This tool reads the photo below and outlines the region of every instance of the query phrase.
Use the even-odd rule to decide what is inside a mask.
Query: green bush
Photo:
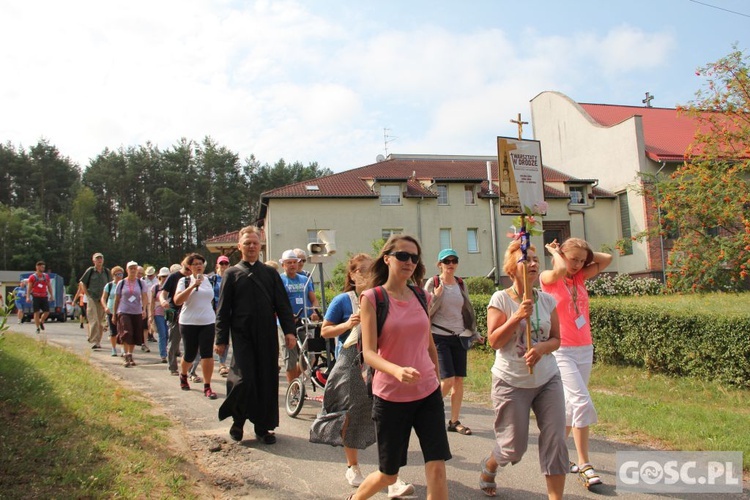
[[[719,310],[709,312],[688,308],[676,309],[665,303],[640,301],[629,301],[615,298],[592,300],[590,309],[591,329],[594,340],[596,360],[612,364],[622,364],[644,367],[650,371],[680,376],[690,376],[717,381],[750,389],[750,338],[747,334],[750,330],[750,314],[738,315],[728,315]]]
[[[464,279],[467,289],[470,294],[479,294],[492,295],[495,290],[495,285],[493,280],[488,278],[482,277],[468,277]]]
[[[663,293],[663,286],[659,281],[653,278],[635,278],[626,274],[618,274],[614,278],[604,273],[595,279],[586,281],[586,287],[590,296],[629,296],[658,295]]]

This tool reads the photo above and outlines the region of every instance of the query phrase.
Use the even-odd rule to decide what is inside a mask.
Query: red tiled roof
[[[239,239],[239,230],[235,231],[216,236],[215,236],[204,241],[205,244],[216,244],[227,243],[236,244]]]
[[[578,103],[598,124],[609,127],[618,124],[634,116],[638,115],[642,117],[646,153],[648,157],[656,161],[677,162],[682,162],[685,158],[689,146],[692,142],[699,127],[698,119],[672,108],[662,108]]]
[[[488,185],[486,179],[486,162],[490,160],[493,183],[497,187],[498,171],[496,157],[475,157],[415,155],[390,155],[387,160],[377,163],[315,179],[292,184],[264,192],[261,196],[263,200],[274,198],[350,198],[364,197],[375,198],[379,196],[377,191],[370,188],[367,181],[381,183],[406,181],[405,197],[437,197],[436,192],[424,186],[419,180],[428,180],[428,184],[460,182],[480,183],[479,197],[488,197]],[[546,182],[559,182],[579,180],[550,167],[544,166],[544,177]],[[597,196],[606,197],[615,195],[597,187],[595,191]]]

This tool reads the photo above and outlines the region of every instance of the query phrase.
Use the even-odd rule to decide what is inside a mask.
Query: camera
[[[196,276],[196,280],[202,281],[204,277],[204,275],[202,274],[197,274]]]

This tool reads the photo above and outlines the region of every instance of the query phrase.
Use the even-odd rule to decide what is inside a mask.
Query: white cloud
[[[675,34],[650,32],[622,24],[600,34],[589,32],[551,35],[533,30],[510,31],[497,27],[461,31],[436,24],[383,23],[386,29],[359,32],[346,16],[338,18],[308,3],[187,0],[112,2],[30,2],[10,2],[0,19],[0,45],[6,70],[0,84],[1,140],[29,146],[44,135],[66,155],[83,164],[105,148],[153,143],[165,149],[183,137],[200,141],[206,134],[245,157],[253,153],[264,163],[284,157],[288,160],[315,161],[338,170],[371,162],[383,149],[383,126],[399,137],[390,147],[391,152],[491,154],[495,135],[515,135],[515,126],[508,121],[520,111],[527,118],[529,100],[543,89],[582,93],[581,88],[602,87],[663,65],[676,46]]]

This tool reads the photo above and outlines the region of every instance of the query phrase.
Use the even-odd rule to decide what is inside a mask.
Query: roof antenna
[[[398,137],[390,136],[388,135],[388,131],[391,129],[385,128],[384,129],[384,144],[385,156],[387,157],[389,153],[388,152],[388,145],[389,143],[394,141]]]
[[[649,108],[652,107],[651,102],[654,98],[655,97],[649,93],[651,92],[646,92],[645,94],[646,98],[642,100],[642,103],[646,105],[645,106]]]

